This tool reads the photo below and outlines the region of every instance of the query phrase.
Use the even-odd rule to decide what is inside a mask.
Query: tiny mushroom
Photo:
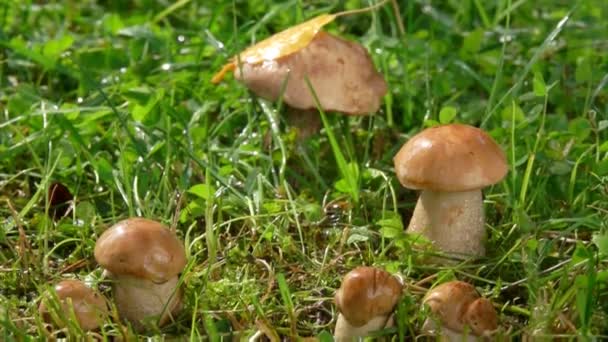
[[[394,158],[395,170],[400,183],[406,188],[422,190],[408,228],[410,232],[421,234],[429,239],[442,251],[455,258],[484,256],[485,252],[485,234],[483,202],[481,188],[500,182],[509,170],[505,155],[500,146],[484,131],[475,127],[459,124],[449,124],[426,129],[406,142]]]
[[[159,326],[164,324],[182,308],[182,290],[178,286],[178,275],[186,265],[186,258],[184,246],[174,233],[165,226],[158,222],[143,218],[130,218],[117,223],[101,235],[96,244],[94,253],[97,261],[106,271],[112,282],[114,297],[119,314],[132,324],[137,331],[145,328],[143,320],[149,318],[159,319]]]
[[[469,340],[477,340],[477,337],[487,337],[498,328],[498,321],[497,314],[490,300],[481,297],[472,285],[468,283],[460,281],[452,281],[440,285],[430,290],[423,300],[423,304],[428,305],[432,313],[435,317],[427,319],[422,328],[423,332],[428,333],[440,334],[447,337],[453,341],[461,341],[466,335]]]
[[[245,61],[234,69],[235,77],[242,82],[257,95],[272,101],[278,100],[281,96],[284,102],[292,107],[305,110],[318,108],[313,96],[305,80],[307,76],[323,111],[334,111],[352,115],[363,115],[375,112],[379,109],[383,97],[387,91],[387,85],[381,74],[377,72],[368,52],[360,44],[345,40],[320,30],[308,45],[294,53],[261,63],[249,63]]]
[[[44,297],[41,302],[39,308],[39,312],[41,316],[46,323],[55,323],[56,326],[62,327],[68,324],[60,320],[70,319],[72,310],[82,330],[87,331],[96,329],[103,323],[104,319],[108,312],[106,301],[98,292],[88,287],[82,282],[78,280],[63,280],[55,285],[54,289],[56,296],[60,303],[58,315],[54,318],[49,309],[52,305],[48,302],[53,297],[49,296]]]
[[[389,326],[391,315],[402,293],[402,284],[398,278],[385,271],[372,267],[357,267],[346,275],[343,280],[340,288],[335,295],[335,302],[339,313],[334,334],[336,341],[349,341],[355,338],[365,336],[372,332]]]

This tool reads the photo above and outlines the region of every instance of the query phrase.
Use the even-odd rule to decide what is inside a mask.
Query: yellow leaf
[[[336,16],[332,14],[323,14],[312,19],[278,33],[244,50],[240,55],[240,60],[245,63],[252,64],[260,63],[266,60],[274,60],[281,57],[295,52],[307,46],[322,27],[334,20]]]
[[[246,49],[239,54],[239,58],[242,63],[255,64],[270,60],[274,60],[298,51],[308,45],[316,35],[322,27],[331,22],[336,18],[336,14],[322,14],[310,20],[280,32]],[[227,72],[234,70],[238,61],[236,57],[229,62],[210,80],[214,83],[219,83]]]

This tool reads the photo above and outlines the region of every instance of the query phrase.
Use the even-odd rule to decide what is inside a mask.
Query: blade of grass
[[[516,95],[523,84],[526,78],[531,70],[533,65],[539,60],[548,46],[553,42],[566,26],[577,7],[580,4],[577,2],[567,14],[557,23],[555,27],[547,36],[541,45],[536,48],[532,58],[527,63],[514,84],[500,99],[494,106],[485,116],[481,123],[481,127],[484,128],[489,120],[498,109],[508,98]]]
[[[348,185],[350,194],[355,204],[359,204],[359,194],[358,175],[354,175],[344,156],[325,113],[322,108],[315,91],[307,76],[305,77],[305,81],[313,97],[320,115],[334,155],[340,174]]]
[[[482,2],[479,0],[474,0],[474,3],[477,10],[485,28],[487,29],[491,27],[491,24]]]
[[[152,23],[156,24],[161,21],[165,18],[170,15],[174,12],[188,4],[191,0],[179,0],[171,5],[161,12],[155,16],[153,20],[152,19]]]
[[[278,285],[282,300],[290,320],[290,326],[292,337],[297,336],[296,328],[296,324],[294,308],[289,288],[287,282],[283,273],[278,273],[276,277]]]
[[[215,198],[215,194],[212,189],[213,187],[211,180],[212,178],[208,168],[207,167],[205,174],[205,183],[207,187],[207,196],[205,212],[205,232],[208,251],[208,259],[211,265],[216,260],[217,254],[217,241],[215,237],[214,226],[214,214]]]

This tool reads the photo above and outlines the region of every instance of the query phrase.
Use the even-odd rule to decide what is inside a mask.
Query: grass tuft
[[[390,1],[371,12],[339,17],[325,29],[365,45],[390,87],[382,109],[374,117],[346,118],[319,111],[323,130],[302,140],[288,121],[289,109],[282,103],[273,104],[253,96],[229,75],[218,86],[209,82],[217,70],[242,48],[319,14],[356,10],[377,5],[378,1],[183,1],[173,2],[3,1],[0,8],[0,341],[78,337],[83,334],[75,324],[54,331],[44,324],[37,309],[45,291],[63,278],[86,280],[111,299],[111,292],[92,256],[96,240],[104,230],[121,219],[139,214],[168,224],[185,243],[189,262],[180,279],[184,286],[184,310],[168,325],[145,334],[152,338],[243,339],[266,336],[270,340],[316,337],[322,341],[330,341],[337,313],[332,298],[344,274],[359,265],[374,265],[402,275],[406,290],[396,312],[396,327],[377,333],[405,340],[416,338],[428,313],[418,305],[429,287],[454,278],[473,283],[484,296],[491,298],[500,314],[500,336],[511,339],[608,339],[608,53],[608,4],[601,0],[568,2],[515,0],[431,2],[427,1]],[[448,267],[424,264],[424,259],[437,255],[423,239],[405,233],[418,194],[401,187],[395,178],[392,159],[404,141],[424,128],[449,121],[481,126],[504,148],[511,168],[506,180],[484,191],[488,256]],[[111,318],[92,336],[129,340],[137,334],[118,319],[115,307]],[[68,214],[55,220],[48,190],[59,182],[73,195]],[[58,317],[71,315],[54,310]]]

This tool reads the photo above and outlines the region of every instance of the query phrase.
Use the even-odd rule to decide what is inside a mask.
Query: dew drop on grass
[[[507,35],[501,35],[499,39],[500,42],[503,43],[508,43],[512,41],[513,40],[513,36],[511,35],[505,34]]]

